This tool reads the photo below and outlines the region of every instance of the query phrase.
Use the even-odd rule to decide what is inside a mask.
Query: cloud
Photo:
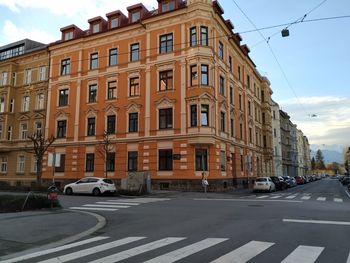
[[[2,34],[1,39],[7,40],[6,41],[6,43],[0,43],[0,46],[13,42],[23,39],[28,38],[32,39],[39,42],[46,43],[46,44],[51,42],[55,40],[57,37],[50,34],[44,31],[36,29],[30,30],[26,30],[22,28],[17,27],[12,21],[6,20],[5,19],[4,25],[2,30]]]
[[[302,97],[298,99],[294,98],[278,102],[281,108],[289,114],[293,123],[297,124],[297,127],[303,131],[303,133],[308,137],[310,144],[329,144],[348,145],[350,141],[349,137],[350,131],[350,97],[324,96],[314,96],[312,97]]]

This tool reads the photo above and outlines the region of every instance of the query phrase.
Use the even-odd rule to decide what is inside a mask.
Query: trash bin
[[[51,185],[48,189],[47,198],[52,201],[57,200],[58,196],[59,190],[55,185]]]

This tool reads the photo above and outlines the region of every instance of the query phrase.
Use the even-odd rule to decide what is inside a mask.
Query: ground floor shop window
[[[208,165],[207,160],[208,162],[208,156],[207,149],[196,149],[196,153],[195,164],[196,171],[207,171],[208,169]]]

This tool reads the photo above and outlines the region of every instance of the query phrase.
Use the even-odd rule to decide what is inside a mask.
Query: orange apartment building
[[[205,0],[158,0],[158,9],[149,11],[141,3],[127,8],[128,14],[117,11],[106,14],[106,19],[100,16],[88,20],[89,30],[83,30],[74,25],[67,26],[61,29],[62,39],[49,45],[50,59],[50,80],[48,92],[48,104],[45,130],[47,136],[53,135],[57,138],[51,151],[62,154],[60,166],[55,168],[54,175],[57,183],[89,176],[104,176],[107,169],[107,176],[117,182],[133,173],[144,172],[150,174],[154,188],[171,189],[192,189],[201,187],[200,181],[204,170],[211,188],[218,189],[246,186],[248,181],[258,176],[273,174],[272,134],[270,101],[272,92],[269,81],[259,74],[248,54],[248,47],[240,44],[242,38],[233,31],[234,27],[230,21],[223,18],[223,10],[217,1]],[[111,141],[111,150],[104,159],[99,152],[105,131]],[[43,178],[51,181],[53,170],[44,161]]]
[[[48,83],[49,54],[46,45],[27,39],[26,39],[0,47],[0,183],[8,183],[14,185],[24,185],[29,186],[36,181],[36,159],[34,155],[27,150],[32,148],[32,142],[26,137],[38,132],[44,132],[44,128],[46,116],[46,107]]]

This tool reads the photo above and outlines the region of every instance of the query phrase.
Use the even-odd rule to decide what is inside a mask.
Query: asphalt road
[[[155,197],[156,199],[140,198],[122,200],[116,197],[60,196],[60,202],[66,208],[73,207],[77,210],[86,208],[105,217],[108,225],[93,235],[97,237],[109,237],[104,239],[44,256],[28,262],[85,262],[188,262],[192,263],[215,262],[291,262],[306,263],[310,262],[329,263],[350,263],[350,198],[337,180],[325,179],[320,181],[273,193],[261,193],[257,194],[249,192],[237,194],[171,193]]]

